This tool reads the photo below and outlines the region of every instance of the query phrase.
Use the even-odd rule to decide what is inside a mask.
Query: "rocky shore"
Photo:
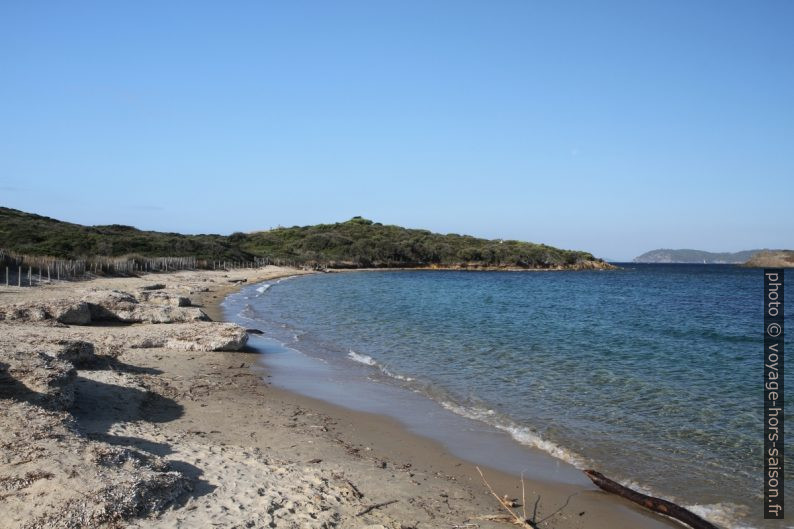
[[[762,251],[756,254],[742,265],[752,268],[794,268],[794,251],[790,250],[777,250],[775,251]]]
[[[0,398],[4,407],[0,420],[0,503],[3,507],[2,527],[86,527],[115,526],[128,519],[159,514],[166,506],[173,507],[196,491],[195,473],[162,457],[168,453],[155,447],[169,437],[156,426],[180,414],[180,405],[153,379],[161,370],[126,363],[130,351],[157,356],[168,353],[241,351],[247,342],[246,330],[234,324],[215,322],[187,296],[205,293],[229,280],[221,274],[207,278],[206,274],[186,273],[164,276],[166,283],[152,283],[142,279],[117,279],[2,292],[0,311]],[[243,458],[247,466],[268,465],[254,450]],[[182,389],[188,397],[198,389],[193,385]],[[208,448],[207,455],[225,452],[223,448]],[[284,270],[271,270],[267,275],[284,274]],[[304,476],[297,476],[293,484],[300,483]],[[128,435],[133,428],[137,437]]]

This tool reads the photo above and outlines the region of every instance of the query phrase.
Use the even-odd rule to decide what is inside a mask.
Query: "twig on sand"
[[[536,513],[533,517],[533,523],[539,526],[559,513],[569,505],[571,499],[579,493],[575,492],[567,497],[565,502],[556,510],[550,514],[539,521],[536,521]],[[540,499],[539,496],[535,506],[535,512],[537,512],[537,506]],[[579,515],[584,514],[583,512]]]
[[[362,516],[372,511],[372,510],[387,506],[397,502],[396,498],[395,500],[391,500],[384,502],[373,504],[367,507],[360,512],[356,514],[357,517]]]
[[[345,480],[348,485],[357,499],[360,499],[364,496],[362,492],[357,488],[355,484],[354,484],[349,480]]]
[[[499,497],[495,492],[484,476],[480,468],[477,466],[475,467],[489,491],[497,500],[500,505],[511,515],[512,519],[501,520],[504,521],[509,521],[516,525],[529,529],[534,529],[532,525],[524,517],[523,519],[513,511],[506,501]]]

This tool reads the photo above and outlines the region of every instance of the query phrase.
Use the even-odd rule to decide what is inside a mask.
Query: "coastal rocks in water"
[[[619,268],[607,262],[602,260],[579,260],[574,265],[570,265],[570,268],[576,270],[615,270]]]
[[[74,401],[76,371],[71,363],[58,359],[43,352],[11,351],[0,351],[0,399],[7,399],[14,401],[27,402],[43,406],[49,409],[60,410],[68,409]]]
[[[760,251],[742,265],[746,267],[765,268],[794,268],[794,250],[778,250],[774,251]]]
[[[18,304],[0,308],[0,320],[17,321],[28,321],[32,322],[50,320],[69,325],[85,325],[91,323],[91,314],[88,304],[80,301],[62,300],[51,300],[51,301],[22,304]]]

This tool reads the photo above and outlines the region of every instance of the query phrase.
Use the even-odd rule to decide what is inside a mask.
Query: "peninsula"
[[[680,263],[703,264],[741,264],[747,261],[761,250],[756,249],[736,252],[709,252],[700,250],[688,249],[656,249],[642,254],[634,259],[633,262],[638,263]]]
[[[423,268],[498,269],[611,269],[611,265],[587,252],[560,249],[543,244],[510,240],[489,240],[466,235],[433,233],[427,230],[406,228],[378,223],[357,216],[342,223],[287,227],[248,233],[237,232],[227,236],[214,234],[192,235],[146,231],[123,225],[83,226],[13,209],[0,207],[0,249],[22,255],[43,255],[66,259],[83,259],[97,256],[112,257],[192,257],[209,269],[215,261],[251,262],[263,258],[311,268]]]

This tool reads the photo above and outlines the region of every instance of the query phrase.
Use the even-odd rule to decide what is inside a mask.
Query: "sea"
[[[259,349],[276,385],[355,409],[394,416],[413,431],[445,443],[456,454],[477,463],[517,473],[537,471],[563,481],[582,480],[579,469],[592,468],[640,491],[670,499],[727,528],[792,526],[762,519],[763,429],[763,271],[728,265],[645,264],[623,263],[614,271],[372,271],[329,273],[295,277],[248,286],[223,301],[227,319],[264,331],[264,337],[252,337],[251,345]],[[794,482],[786,480],[788,504],[794,509]],[[792,468],[794,448],[787,442],[786,467]],[[785,321],[794,337],[791,308]],[[785,418],[793,426],[789,405]]]

